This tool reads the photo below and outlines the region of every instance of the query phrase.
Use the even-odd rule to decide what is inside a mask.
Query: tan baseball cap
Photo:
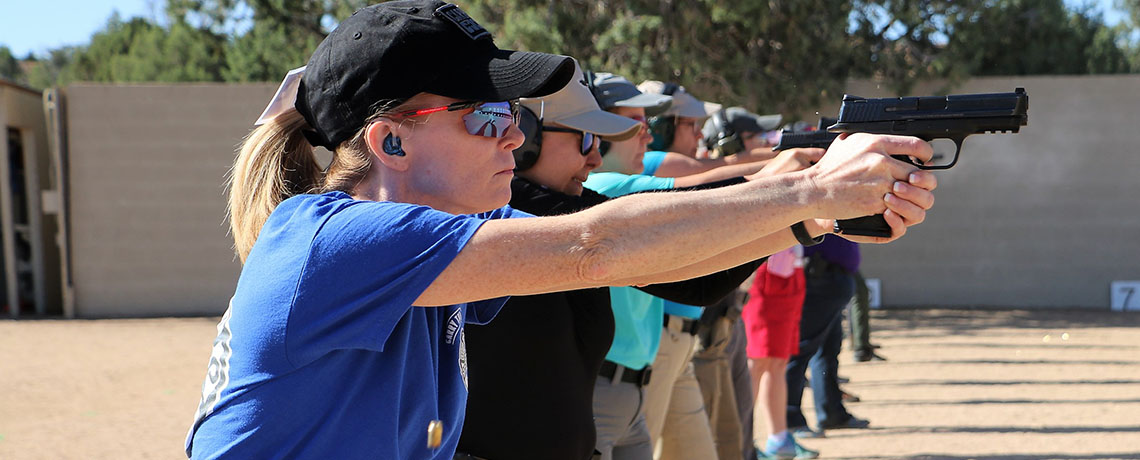
[[[574,76],[565,87],[554,93],[544,97],[519,99],[521,104],[535,113],[542,121],[543,125],[568,128],[596,134],[607,140],[614,141],[626,140],[637,134],[641,123],[632,119],[607,112],[601,109],[594,97],[579,65],[574,61]]]
[[[722,105],[699,100],[687,92],[683,86],[676,85],[654,80],[647,80],[638,85],[638,89],[643,93],[654,94],[667,94],[672,96],[673,100],[672,105],[661,115],[668,116],[677,116],[691,118],[706,118],[722,108]]]

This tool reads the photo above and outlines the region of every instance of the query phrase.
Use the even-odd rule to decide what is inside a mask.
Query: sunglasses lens
[[[469,134],[493,138],[499,138],[503,136],[515,119],[511,102],[496,102],[494,103],[485,103],[475,108],[473,112],[462,117]]]
[[[767,131],[769,132],[764,133],[764,137],[768,144],[775,145],[779,144],[782,136],[782,131],[777,130]]]
[[[584,157],[589,154],[595,144],[596,138],[595,134],[591,133],[585,133],[584,131],[582,139],[581,153]]]

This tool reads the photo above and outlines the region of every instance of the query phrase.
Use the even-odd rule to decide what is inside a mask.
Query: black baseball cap
[[[724,116],[729,128],[736,133],[761,133],[779,129],[782,118],[781,114],[761,115],[755,114],[742,107],[730,107],[725,110]],[[711,118],[705,122],[702,131],[705,139],[715,139],[720,133],[721,128]]]
[[[551,94],[565,86],[574,75],[574,62],[568,57],[544,53],[502,50],[494,46],[491,34],[455,5],[436,0],[401,0],[377,4],[360,9],[340,23],[315,50],[304,71],[295,105],[313,130],[304,132],[310,143],[332,149],[355,134],[373,112],[377,101],[408,98],[423,92],[469,101],[503,101]]]

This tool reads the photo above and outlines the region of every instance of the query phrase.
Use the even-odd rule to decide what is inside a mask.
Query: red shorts
[[[742,316],[747,334],[747,354],[749,358],[789,358],[798,353],[798,349],[800,322],[805,294],[805,280],[802,268],[796,268],[794,274],[788,278],[783,278],[768,272],[767,265],[763,263],[758,270],[753,283],[749,290],[749,299],[744,307]]]

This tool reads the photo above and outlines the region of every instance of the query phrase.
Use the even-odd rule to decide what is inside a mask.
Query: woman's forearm
[[[622,285],[642,285],[671,282],[690,279],[723,270],[725,266],[732,267],[765,257],[792,246],[798,243],[789,227],[765,236],[758,239],[715,255],[710,258],[675,270],[638,276],[625,280],[621,280]],[[828,227],[832,220],[805,220],[805,226],[811,236],[815,237],[829,233]],[[719,238],[719,234],[708,238]]]
[[[617,285],[650,272],[669,272],[698,263],[776,232],[817,213],[818,190],[801,174],[793,173],[718,189],[679,193],[637,194],[609,201],[582,212],[566,216],[487,221],[476,233],[456,258],[420,297],[415,305],[444,305],[508,295],[522,295],[598,286]],[[708,273],[739,265],[727,258],[700,267]]]
[[[747,176],[755,173],[761,170],[767,162],[752,162],[748,163],[722,166],[697,174],[679,177],[674,178],[674,186],[678,188],[703,184],[741,176]]]
[[[416,305],[446,305],[507,295],[539,293],[578,288],[612,285],[650,273],[664,273],[690,266],[812,218],[844,219],[886,212],[893,236],[872,241],[889,242],[905,234],[906,226],[920,223],[933,203],[934,176],[888,155],[912,156],[925,161],[933,154],[929,144],[915,138],[857,134],[837,139],[817,164],[805,170],[756,179],[744,184],[695,192],[632,195],[612,200],[585,211],[566,216],[488,221],[479,228],[454,260],[416,301]]]
[[[590,253],[583,270],[586,280],[609,283],[638,277],[650,271],[665,272],[692,265],[782,230],[799,221],[814,217],[813,190],[810,181],[800,174],[793,173],[730,187],[689,193],[637,195],[613,200],[583,213],[583,217],[591,218],[590,235],[583,243],[583,248]],[[731,264],[710,263],[707,273],[737,265],[765,254]]]

